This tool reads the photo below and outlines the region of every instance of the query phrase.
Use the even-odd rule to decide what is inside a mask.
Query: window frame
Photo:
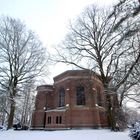
[[[60,88],[59,93],[59,107],[61,107],[65,106],[65,89],[64,88]]]
[[[49,116],[47,118],[47,124],[51,124],[52,120],[52,118],[53,117]]]
[[[85,90],[84,86],[77,86],[76,89],[76,105],[86,105],[85,91]]]
[[[62,116],[56,116],[56,124],[62,124]]]

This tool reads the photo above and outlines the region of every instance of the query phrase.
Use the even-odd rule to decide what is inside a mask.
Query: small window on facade
[[[56,124],[62,124],[62,116],[57,116],[56,119]]]
[[[59,92],[59,107],[61,107],[65,105],[65,91],[62,87]]]
[[[48,122],[46,123],[51,124],[51,116],[48,116]]]
[[[77,98],[77,105],[85,105],[85,96],[84,87],[83,86],[79,86],[78,88],[77,86],[77,94],[76,92]]]
[[[58,115],[56,118],[56,124],[58,124]]]

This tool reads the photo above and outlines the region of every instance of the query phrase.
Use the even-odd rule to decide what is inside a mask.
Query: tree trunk
[[[107,97],[107,111],[108,115],[107,113],[109,125],[111,128],[111,130],[115,131],[113,130],[115,130],[115,126],[116,122],[115,123],[115,118],[113,110],[112,103],[110,95],[107,95],[106,99]],[[108,94],[108,93],[107,92],[107,94]]]
[[[15,110],[15,102],[12,102],[10,108],[10,112],[8,120],[8,125],[7,129],[11,129],[13,125],[13,122]]]
[[[106,97],[107,111],[108,120],[109,126],[113,132],[114,130],[115,132],[116,124],[116,120],[115,117],[116,119],[116,115],[115,111],[117,106],[114,106],[115,96],[112,90],[110,89],[109,88],[109,80],[108,79],[104,79],[104,86]],[[116,102],[118,101],[117,99]]]

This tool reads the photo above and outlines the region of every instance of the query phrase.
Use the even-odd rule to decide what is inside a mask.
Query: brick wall
[[[89,71],[81,70],[75,70],[73,71],[68,71],[63,73],[59,75],[54,78],[54,84],[52,85],[44,85],[40,86],[37,88],[38,92],[36,97],[36,101],[35,110],[33,115],[32,126],[37,127],[45,127],[45,129],[65,128],[86,127],[94,127],[107,126],[107,121],[105,105],[106,105],[106,98],[105,98],[103,86],[101,82],[96,74],[90,75]],[[76,90],[78,86],[82,86],[84,87],[85,99],[85,105],[77,105],[76,92]],[[59,92],[62,87],[65,91],[65,106],[60,108],[59,105]],[[98,94],[100,94],[100,99],[102,103],[101,105],[103,109],[102,110],[98,107],[97,102],[98,104]],[[61,123],[57,123],[56,121],[58,117],[60,117],[61,115]],[[50,120],[51,117],[51,122]]]

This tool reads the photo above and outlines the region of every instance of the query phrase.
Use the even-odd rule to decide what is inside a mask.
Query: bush
[[[21,123],[18,123],[13,125],[14,130],[28,130],[29,128],[29,127],[25,125],[21,125]]]
[[[2,125],[0,125],[0,131],[7,130],[5,129],[7,128]]]
[[[129,135],[132,139],[133,140],[140,140],[140,122],[136,122],[135,124],[132,124],[131,128],[130,126],[130,131]]]

